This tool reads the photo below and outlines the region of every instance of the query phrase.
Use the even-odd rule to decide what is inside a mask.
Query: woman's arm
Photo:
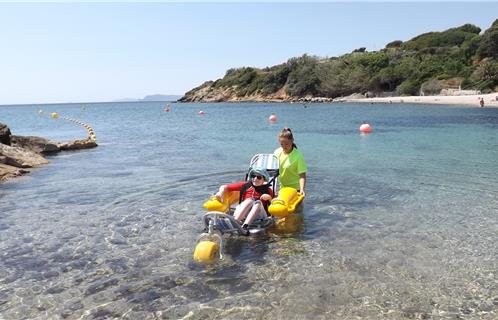
[[[305,196],[305,192],[306,178],[306,173],[301,173],[300,175],[299,173],[299,177],[300,193],[304,196]]]

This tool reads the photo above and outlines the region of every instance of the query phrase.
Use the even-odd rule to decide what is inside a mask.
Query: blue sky
[[[264,67],[281,63],[292,57],[306,53],[321,56],[339,56],[360,47],[366,47],[368,51],[379,50],[392,40],[408,40],[424,32],[439,31],[471,22],[485,31],[498,16],[498,3],[490,2],[481,3],[451,2],[436,3],[428,2],[409,3],[403,2],[301,3],[297,2],[255,3],[116,3],[0,3],[0,104],[109,101],[124,98],[141,98],[149,94],[181,94],[206,81],[222,77],[227,69],[245,66]]]

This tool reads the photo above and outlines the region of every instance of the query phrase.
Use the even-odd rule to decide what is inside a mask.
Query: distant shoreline
[[[437,95],[433,96],[398,96],[384,97],[362,98],[341,97],[335,98],[330,101],[301,101],[293,99],[286,99],[252,100],[230,101],[221,101],[217,102],[209,101],[187,102],[181,102],[177,100],[151,101],[146,100],[136,101],[116,101],[94,102],[77,102],[55,103],[10,104],[0,104],[0,108],[12,106],[21,107],[25,106],[68,105],[82,105],[124,103],[142,103],[146,102],[175,103],[198,103],[202,104],[209,103],[291,103],[299,104],[320,103],[368,103],[373,104],[380,103],[384,104],[397,103],[424,104],[449,105],[469,105],[480,107],[479,101],[482,97],[485,103],[484,107],[498,107],[498,91],[490,94],[472,95],[450,96]]]
[[[484,98],[484,107],[498,107],[498,92],[489,94],[473,95],[451,96],[403,96],[387,97],[365,98],[340,98],[333,101],[352,103],[381,103],[385,104],[394,103],[429,104],[448,105],[470,105],[480,107],[480,98]]]
[[[149,102],[154,103],[152,102],[171,103],[175,103],[178,101],[174,100],[154,101],[145,100],[143,101],[116,101],[94,102],[68,102],[46,103],[33,103],[11,104],[0,104],[0,107],[21,106],[33,106],[54,105],[78,105],[85,104],[83,105],[100,104],[123,103],[138,103]]]

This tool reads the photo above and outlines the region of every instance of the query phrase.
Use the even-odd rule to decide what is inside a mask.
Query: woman
[[[294,138],[290,128],[283,128],[278,137],[281,147],[275,150],[274,154],[277,158],[279,162],[279,179],[280,187],[291,187],[297,189],[304,197],[305,195],[306,178],[307,166],[302,153],[297,148],[296,144],[294,142]]]

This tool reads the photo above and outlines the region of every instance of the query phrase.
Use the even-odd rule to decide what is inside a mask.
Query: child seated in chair
[[[258,218],[267,218],[267,208],[273,196],[273,192],[271,187],[268,183],[270,178],[266,169],[262,168],[252,168],[249,173],[250,180],[220,186],[219,190],[215,195],[217,199],[221,202],[225,192],[236,191],[240,191],[240,204],[235,208],[234,217],[240,224],[243,221],[242,227],[246,229],[250,224]]]

